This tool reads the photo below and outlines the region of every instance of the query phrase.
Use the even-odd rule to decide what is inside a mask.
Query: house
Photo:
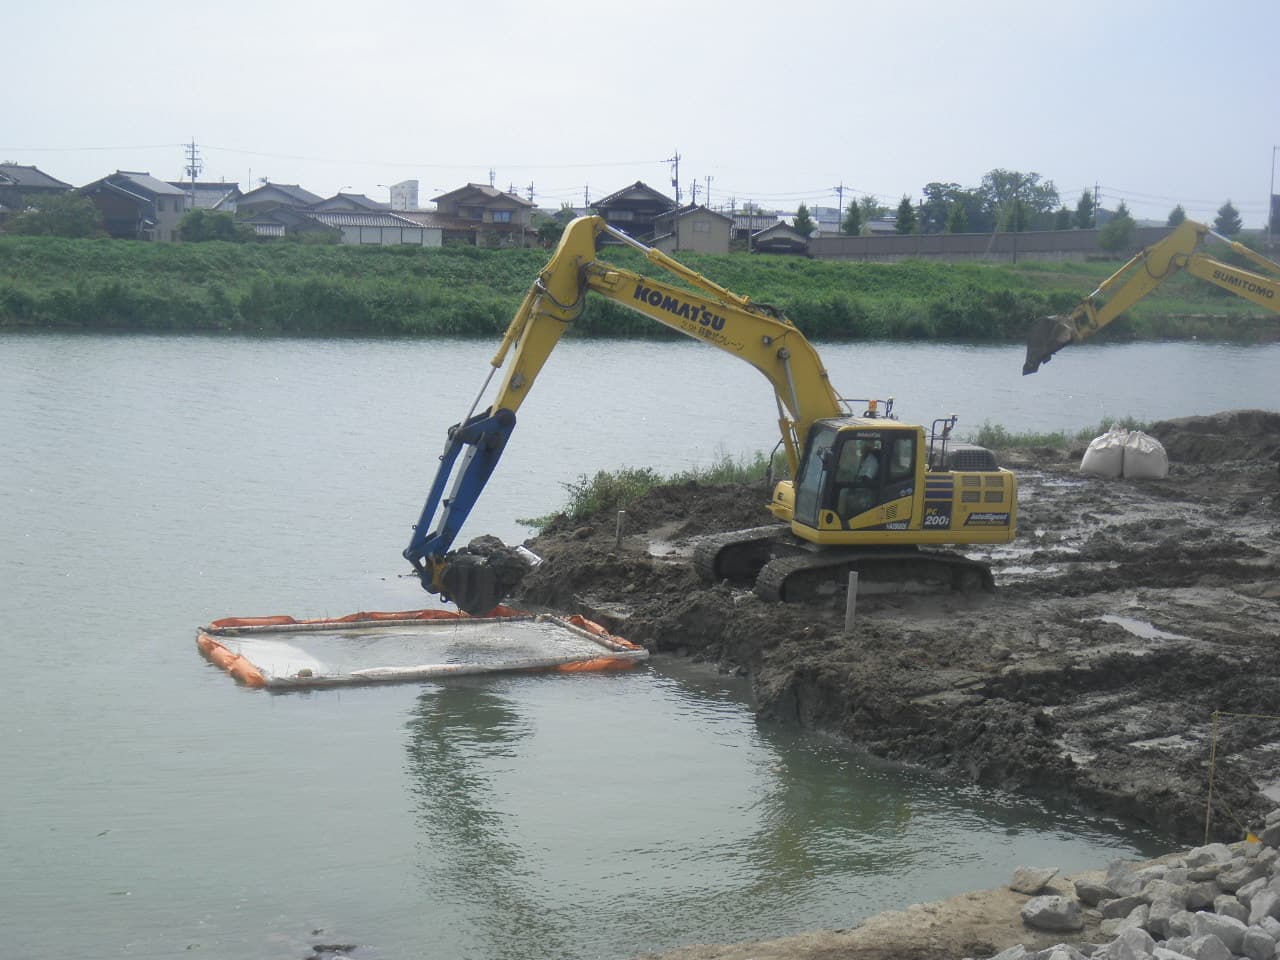
[[[3,163],[0,167],[0,224],[9,215],[18,213],[37,202],[39,197],[66,193],[73,189],[72,185],[56,179],[31,166]]]
[[[811,238],[805,236],[786,223],[779,221],[768,227],[753,234],[751,238],[750,248],[753,252],[764,253],[807,255]]]
[[[427,226],[398,214],[383,210],[371,211],[308,211],[307,216],[317,222],[340,231],[339,242],[345,244],[368,245],[405,245],[438,247],[442,245],[442,232],[440,228]]]
[[[662,214],[655,219],[655,227],[657,234],[652,242],[654,247],[668,253],[679,251],[689,251],[707,253],[728,253],[733,222],[732,218],[701,205],[691,205]]]
[[[253,228],[256,236],[263,239],[283,238],[287,236],[299,236],[314,235],[319,236],[330,242],[340,242],[342,232],[338,227],[327,225],[315,219],[303,210],[281,205],[254,212],[246,217],[241,210],[241,222]]]
[[[251,218],[258,213],[278,207],[294,209],[305,209],[322,202],[323,198],[294,184],[266,183],[244,194],[238,199],[237,206],[238,211],[241,215]]]
[[[671,199],[640,181],[606,196],[592,205],[597,213],[610,225],[638,240],[650,243],[658,232],[656,221],[659,216],[675,209],[677,205]]]
[[[321,236],[332,242],[355,245],[391,245],[442,246],[442,230],[437,226],[428,226],[387,210],[332,210],[326,211],[302,210],[281,206],[254,214],[244,222],[253,228],[258,237],[267,239],[288,237]]]
[[[453,245],[457,244],[474,245],[477,240],[476,224],[443,214],[436,211],[405,210],[395,211],[396,215],[412,221],[426,228],[440,231],[442,245]]]
[[[389,209],[388,204],[371,199],[362,194],[350,194],[339,192],[332,197],[311,205],[307,208],[313,212],[381,212]]]
[[[781,215],[775,212],[768,213],[757,210],[750,210],[733,214],[732,240],[746,243],[760,231],[782,222]]]
[[[469,229],[472,244],[480,245],[523,245],[531,234],[533,202],[512,193],[505,193],[491,186],[469,183],[465,186],[433,198],[438,213]]]
[[[89,197],[101,211],[106,231],[112,238],[167,242],[178,240],[178,224],[186,209],[187,197],[182,190],[145,172],[119,171],[82,187],[79,192]]]
[[[217,182],[167,181],[170,185],[179,188],[187,197],[186,210],[199,209],[236,214],[238,201],[242,195],[238,185],[234,183]]]

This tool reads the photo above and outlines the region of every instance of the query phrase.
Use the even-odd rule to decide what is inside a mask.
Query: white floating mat
[[[581,617],[565,618],[527,615],[477,618],[435,610],[353,615],[344,618],[297,621],[288,617],[228,618],[199,629],[196,641],[203,655],[249,686],[301,688],[350,684],[413,681],[454,675],[514,671],[587,671],[625,668],[647,658],[647,651],[605,631],[600,625]]]

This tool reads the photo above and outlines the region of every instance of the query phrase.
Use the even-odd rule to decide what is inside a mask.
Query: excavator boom
[[[1086,339],[1104,328],[1170,277],[1183,270],[1273,311],[1280,312],[1280,265],[1200,223],[1185,221],[1163,239],[1141,251],[1102,283],[1067,315],[1037,318],[1029,329],[1023,375],[1034,373],[1061,348]],[[1253,272],[1212,258],[1199,251],[1201,244],[1210,236],[1227,244],[1230,248],[1258,265],[1263,272]]]

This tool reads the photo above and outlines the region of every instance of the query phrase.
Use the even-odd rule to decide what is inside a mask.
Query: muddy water
[[[499,679],[277,696],[237,688],[194,654],[193,626],[226,613],[323,615],[424,604],[400,557],[446,426],[463,416],[490,353],[490,344],[11,336],[0,338],[0,607],[6,667],[0,687],[0,939],[15,956],[172,957],[189,949],[226,957],[305,956],[315,943],[362,943],[360,957],[616,957],[686,942],[739,939],[851,924],[874,910],[999,882],[1021,861],[1081,868],[1144,846],[1142,838],[1028,803],[946,786],[755,725],[740,688],[663,663],[624,676]],[[629,462],[668,470],[769,445],[772,404],[759,376],[693,344],[567,344],[553,360],[469,532],[522,536],[515,518],[550,511],[577,474]],[[1077,426],[1109,413],[1145,416],[1266,403],[1278,351],[1158,346],[1145,365],[1201,371],[1204,383],[1163,393],[1119,382],[1110,353],[1085,358],[1116,380],[1091,387],[1020,378],[1017,350],[875,345],[825,350],[836,383],[900,394],[903,415],[996,419],[1013,429]],[[908,405],[903,376],[924,370]],[[1099,408],[1123,386],[1135,398]]]

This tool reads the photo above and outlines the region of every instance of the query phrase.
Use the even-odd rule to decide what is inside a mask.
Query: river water
[[[739,684],[672,662],[613,676],[523,676],[283,695],[241,689],[196,655],[193,628],[225,614],[319,616],[426,604],[401,557],[449,424],[461,419],[480,384],[493,345],[450,341],[294,341],[186,337],[0,336],[0,612],[5,666],[0,703],[0,944],[23,957],[301,957],[316,943],[356,943],[365,957],[612,958],[693,942],[737,940],[849,925],[876,911],[1003,882],[1020,862],[1076,869],[1154,849],[1150,839],[1120,827],[863,760],[833,744],[757,725]],[[463,534],[524,538],[518,518],[547,513],[564,501],[561,484],[598,469],[641,464],[669,471],[772,447],[774,406],[761,375],[695,343],[565,343],[528,401],[504,461]],[[960,414],[962,429],[989,419],[1014,430],[1087,427],[1107,415],[1151,418],[1274,404],[1280,348],[1185,344],[1074,349],[1025,380],[1016,348],[862,343],[822,348],[836,385],[852,396],[896,396],[903,420]]]

